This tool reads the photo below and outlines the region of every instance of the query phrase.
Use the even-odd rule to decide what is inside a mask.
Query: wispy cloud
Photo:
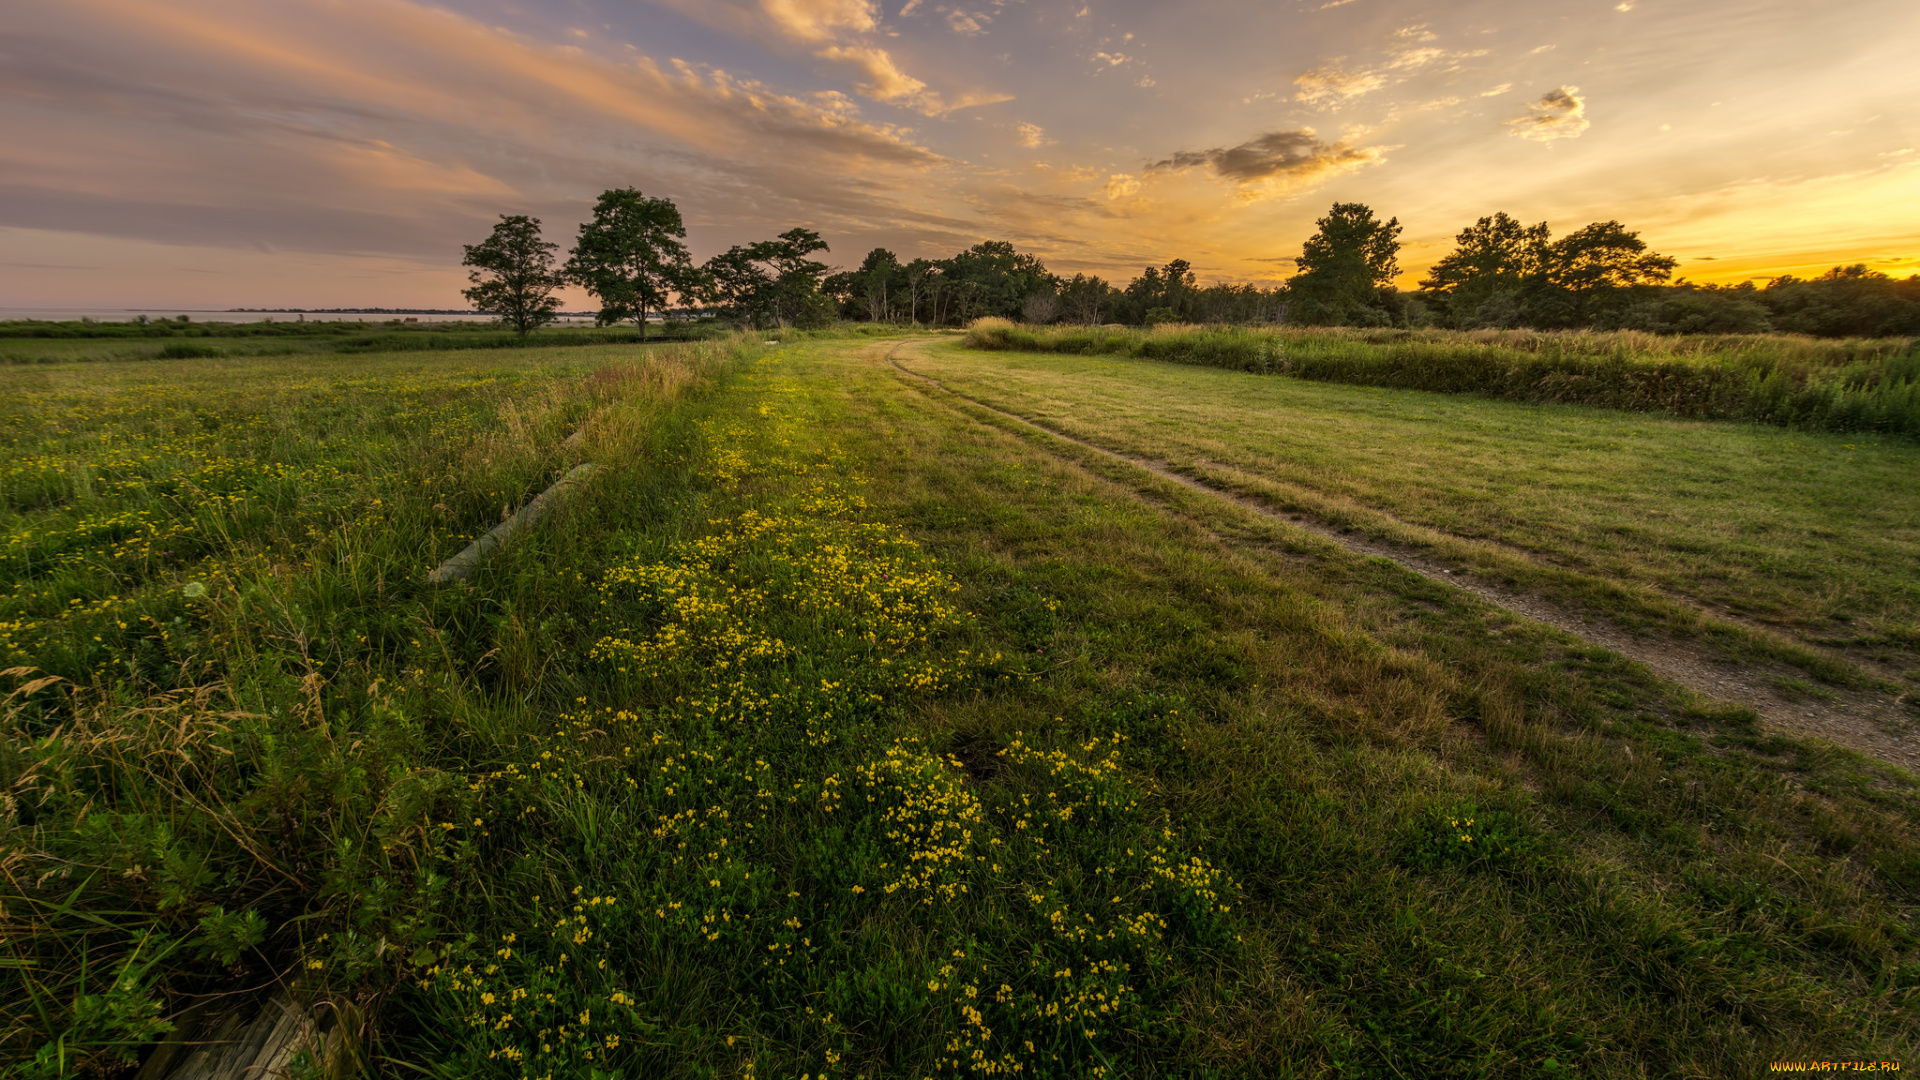
[[[1581,136],[1591,125],[1585,114],[1586,102],[1579,94],[1579,87],[1567,85],[1548,91],[1528,106],[1527,114],[1505,121],[1511,134],[1523,138],[1545,142]]]
[[[1057,141],[1047,137],[1043,128],[1035,123],[1022,122],[1017,127],[1018,141],[1021,146],[1031,149],[1053,144]]]
[[[1485,55],[1485,50],[1449,51],[1433,44],[1438,38],[1425,24],[1402,27],[1391,35],[1385,49],[1385,57],[1378,63],[1354,67],[1346,66],[1346,57],[1339,57],[1301,74],[1293,80],[1297,89],[1294,99],[1309,104],[1337,104],[1410,79],[1419,74],[1463,59]]]
[[[957,9],[947,12],[947,24],[952,31],[963,36],[979,36],[987,33],[987,25],[992,22],[992,15],[979,11],[969,12]]]

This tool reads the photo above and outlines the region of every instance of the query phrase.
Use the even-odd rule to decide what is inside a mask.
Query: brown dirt
[[[1728,662],[1700,645],[1638,633],[1567,610],[1540,597],[1499,588],[1458,567],[1449,566],[1394,545],[1355,536],[1298,514],[1278,512],[1246,496],[1218,488],[1175,471],[1170,464],[1119,452],[1054,429],[1019,414],[982,402],[902,364],[895,355],[904,343],[873,346],[869,354],[955,398],[1037,432],[1142,469],[1158,477],[1323,538],[1352,553],[1389,560],[1409,571],[1458,588],[1488,603],[1546,625],[1643,664],[1658,675],[1707,698],[1752,707],[1765,726],[1789,734],[1818,738],[1920,773],[1920,737],[1907,722],[1900,702],[1880,691],[1822,689],[1813,695],[1784,690],[1777,682],[1796,678],[1799,672],[1780,664]]]

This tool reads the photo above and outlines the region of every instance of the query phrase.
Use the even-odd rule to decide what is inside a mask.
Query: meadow
[[[967,338],[976,348],[1140,358],[1347,384],[1472,394],[1515,401],[1575,404],[1703,418],[1748,420],[1807,430],[1886,433],[1920,439],[1920,343],[1910,338],[1824,339],[1783,335],[1659,335],[1635,332],[1497,330],[1473,331],[1166,325],[1145,330],[1120,327],[1030,326],[983,319],[972,327]]]
[[[893,370],[894,338],[785,334],[682,344],[64,362],[3,367],[6,705],[0,879],[0,1068],[15,1076],[108,1075],[145,1055],[189,1006],[288,987],[349,1025],[355,1072],[393,1076],[1038,1077],[1744,1075],[1777,1058],[1911,1059],[1920,1025],[1920,790],[1911,774],[1830,746],[1781,736],[1605,652],[1383,562],[1345,555],[1277,522],[1012,427]],[[589,487],[464,585],[429,587],[427,571],[582,460],[603,466]],[[906,346],[985,393],[1088,397],[1077,358],[986,356],[917,338]],[[1387,425],[1379,391],[1252,379],[1328,393],[1284,402],[1294,426]],[[1483,439],[1475,461],[1527,453],[1508,423],[1438,411],[1423,442]],[[1806,469],[1873,484],[1876,459],[1825,453]],[[1221,380],[1215,408],[1257,423],[1225,371],[1164,370]],[[1845,584],[1870,571],[1813,552],[1809,571]],[[1694,424],[1632,462],[1732,428]],[[1806,489],[1746,494],[1795,514]],[[1115,432],[1151,420],[1095,401]]]
[[[945,348],[915,366],[957,390],[1095,443],[1151,460],[1274,507],[1408,548],[1576,610],[1711,643],[1731,658],[1769,655],[1833,685],[1864,685],[1886,678],[1910,691],[1920,680],[1920,489],[1910,482],[1920,461],[1911,442],[1883,435],[1831,435],[1580,406],[1544,406],[1389,388],[1361,388],[1163,363]]]

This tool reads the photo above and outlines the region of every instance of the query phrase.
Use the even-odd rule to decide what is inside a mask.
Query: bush
[[[183,359],[216,358],[226,356],[225,351],[219,347],[189,342],[173,342],[164,346],[159,352],[159,357],[165,359]]]

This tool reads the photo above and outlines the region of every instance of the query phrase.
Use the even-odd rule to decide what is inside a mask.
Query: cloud
[[[872,0],[759,0],[759,7],[769,21],[787,36],[795,40],[810,44],[831,40],[841,32],[868,33],[877,28]]]
[[[1577,138],[1591,126],[1585,115],[1585,100],[1579,96],[1579,88],[1575,86],[1561,86],[1544,94],[1535,102],[1528,105],[1528,114],[1505,121],[1514,136],[1545,142],[1566,138]]]
[[[1133,174],[1111,174],[1102,188],[1107,200],[1114,201],[1137,194],[1141,188],[1140,182]]]
[[[951,30],[964,36],[980,36],[987,32],[986,25],[992,21],[992,16],[984,12],[967,12],[955,9],[947,13],[947,22]]]
[[[1027,122],[1019,123],[1017,128],[1019,145],[1031,149],[1053,144],[1057,141],[1046,137],[1045,132],[1039,125]]]
[[[393,0],[290,0],[258,7],[213,0],[184,0],[159,7],[129,0],[77,0],[23,15],[14,27],[36,46],[0,69],[0,143],[11,147],[0,187],[0,226],[208,247],[440,261],[501,212],[534,212],[563,233],[594,191],[624,183],[678,199],[690,221],[740,221],[752,229],[800,221],[912,219],[929,171],[948,165],[902,128],[866,120],[843,94],[799,95],[721,70],[629,53],[624,60],[526,39],[441,9]]]
[[[1506,93],[1513,89],[1514,84],[1510,83],[1503,83],[1482,92],[1477,96],[1482,97],[1492,97],[1501,95]]]
[[[1295,96],[1297,100],[1313,104],[1331,100],[1338,101],[1360,96],[1385,86],[1387,80],[1381,75],[1366,70],[1354,71],[1341,68],[1337,62],[1311,70],[1296,77],[1293,82],[1299,89]]]
[[[824,59],[849,65],[857,69],[865,78],[855,88],[863,95],[873,100],[892,103],[909,102],[923,96],[926,89],[924,82],[906,74],[896,66],[887,52],[879,48],[830,46],[815,54]]]
[[[1294,99],[1310,104],[1338,104],[1393,84],[1401,83],[1430,68],[1468,58],[1485,55],[1485,50],[1451,52],[1431,44],[1438,39],[1423,23],[1396,30],[1389,39],[1384,60],[1377,64],[1358,67],[1344,67],[1345,57],[1340,57],[1301,74],[1293,80],[1297,90]]]
[[[1352,147],[1343,141],[1330,144],[1321,141],[1312,129],[1270,132],[1233,147],[1179,152],[1147,166],[1148,173],[1207,168],[1217,177],[1247,187],[1259,187],[1257,194],[1272,194],[1294,189],[1383,160],[1380,148]]]
[[[1130,62],[1133,58],[1123,53],[1110,53],[1102,51],[1096,51],[1092,58],[1110,67],[1123,65]]]

